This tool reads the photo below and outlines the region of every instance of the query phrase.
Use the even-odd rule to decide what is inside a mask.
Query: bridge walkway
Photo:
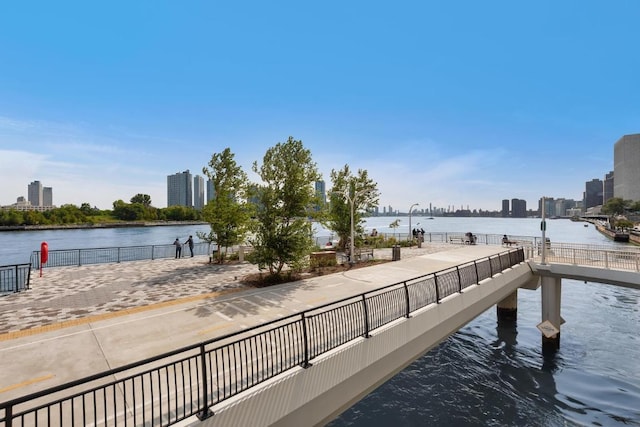
[[[101,372],[175,349],[227,334],[339,299],[499,253],[506,249],[498,246],[454,246],[440,243],[417,248],[402,250],[402,260],[338,274],[317,277],[261,289],[251,288],[239,284],[239,278],[257,269],[249,264],[221,266],[210,265],[204,257],[132,262],[117,264],[67,267],[45,270],[43,277],[34,277],[31,291],[11,295],[0,299],[0,352],[3,362],[0,366],[0,398],[4,401]],[[375,255],[380,259],[392,254],[382,252]]]

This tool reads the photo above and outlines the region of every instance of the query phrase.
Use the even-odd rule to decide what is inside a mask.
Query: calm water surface
[[[540,321],[540,291],[518,291],[518,323],[511,326],[498,326],[494,308],[487,311],[334,420],[330,426],[504,426],[640,426],[640,291],[569,280],[562,280],[562,315],[566,322],[562,328],[561,347],[555,357],[545,358],[541,353],[541,336],[536,326]],[[42,241],[47,241],[50,249],[169,244],[177,237],[183,241],[197,231],[208,231],[208,226],[168,226],[137,228],[86,230],[62,230],[0,233],[0,265],[28,262],[31,251],[38,249]],[[442,218],[429,219],[413,216],[412,227],[424,228],[426,232],[466,232],[528,236],[540,236],[540,219]],[[564,220],[547,220],[547,235],[552,241],[621,246],[599,234],[593,227]],[[388,226],[396,218],[380,217],[367,220],[366,230],[394,233]],[[400,227],[394,231],[406,235],[409,228],[408,217],[400,217]],[[330,232],[317,226],[316,234],[321,238],[330,238]]]

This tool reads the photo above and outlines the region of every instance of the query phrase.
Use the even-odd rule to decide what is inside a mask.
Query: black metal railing
[[[78,266],[90,264],[111,263],[117,263],[130,261],[149,260],[175,257],[176,251],[176,247],[171,244],[169,245],[155,245],[99,248],[69,249],[51,250],[48,253],[48,261],[42,267]],[[208,243],[204,242],[194,243],[193,251],[195,255],[210,255],[211,247]],[[32,251],[31,260],[31,267],[35,269],[40,269],[40,250]],[[188,246],[184,245],[182,249],[182,257],[187,257],[191,255]]]
[[[31,264],[18,264],[16,265],[10,265],[0,266],[0,295],[8,293],[21,292],[30,288],[30,284]]]
[[[0,404],[0,427],[100,425],[141,425],[168,426],[194,415],[204,418],[211,415],[210,407],[297,366],[309,367],[315,357],[360,337],[368,337],[373,330],[403,317],[409,317],[412,312],[444,299],[524,261],[524,250],[519,248],[360,294],[238,332],[220,337],[15,399]]]

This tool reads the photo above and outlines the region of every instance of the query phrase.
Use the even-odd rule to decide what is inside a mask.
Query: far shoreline
[[[32,231],[55,230],[93,229],[114,228],[139,227],[169,226],[196,225],[207,225],[207,222],[199,221],[143,221],[139,222],[123,222],[103,223],[67,224],[35,225],[1,226],[0,227],[0,232],[7,231]]]

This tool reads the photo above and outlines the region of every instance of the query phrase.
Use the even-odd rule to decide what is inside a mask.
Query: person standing
[[[175,257],[176,259],[181,257],[181,252],[182,246],[178,238],[177,237],[173,244],[173,245],[177,246],[176,247]]]
[[[193,239],[191,234],[185,243],[186,244],[188,245],[190,252],[190,256],[192,257],[194,256],[193,251],[194,244]]]

